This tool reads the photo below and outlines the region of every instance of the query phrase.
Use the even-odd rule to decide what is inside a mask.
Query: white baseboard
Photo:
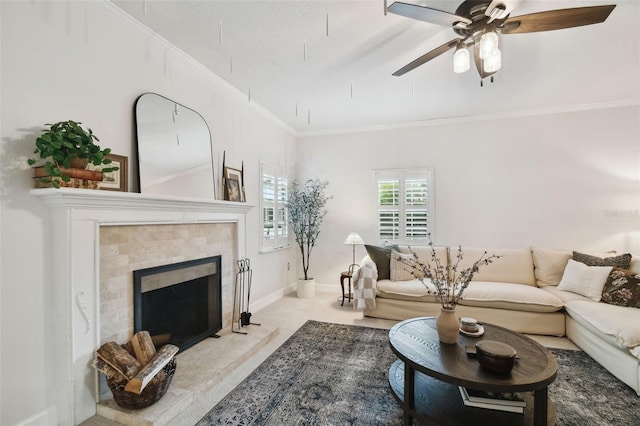
[[[254,302],[251,302],[250,309],[252,312],[256,312],[282,298],[288,295],[295,295],[297,291],[297,282],[292,282],[284,288],[273,293]],[[333,284],[320,284],[316,283],[316,290],[322,292],[334,292],[338,297],[340,294],[340,287]]]
[[[57,410],[55,406],[52,406],[43,411],[32,416],[22,421],[15,424],[14,426],[57,426]]]
[[[256,312],[276,301],[284,297],[284,296],[292,291],[295,291],[295,283],[293,283],[282,289],[281,289],[254,302],[250,302],[250,310]]]

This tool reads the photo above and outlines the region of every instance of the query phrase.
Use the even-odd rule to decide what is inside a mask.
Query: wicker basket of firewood
[[[113,395],[115,401],[120,407],[128,409],[138,409],[148,407],[162,398],[166,393],[169,387],[176,369],[175,355],[178,351],[178,347],[168,344],[156,351],[149,333],[144,330],[135,334],[131,341],[124,345],[120,345],[114,342],[105,343],[97,350],[94,365],[99,371],[105,374],[107,383]]]
[[[125,390],[126,386],[126,382],[123,383],[116,380],[107,379],[107,383],[113,395],[115,401],[120,407],[128,409],[139,409],[147,407],[153,404],[162,398],[167,391],[172,380],[176,367],[176,362],[174,357],[151,381],[139,395]]]

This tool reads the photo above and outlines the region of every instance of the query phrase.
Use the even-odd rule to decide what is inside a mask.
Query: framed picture
[[[239,201],[244,202],[246,201],[244,191],[244,183],[242,179],[242,171],[240,170],[229,167],[224,167],[224,178],[227,183],[225,189],[228,193],[228,200],[233,201]],[[230,181],[236,181],[238,188],[239,199],[233,199],[229,191],[230,185]],[[231,183],[232,186],[236,184]]]
[[[107,165],[96,166],[92,164],[89,164],[88,169],[95,170],[100,170],[106,167],[116,167],[120,168],[116,171],[104,173],[103,181],[98,184],[99,189],[126,192],[128,192],[128,157],[114,154],[109,154],[104,157],[113,161]]]
[[[226,178],[226,185],[228,196],[228,200],[231,201],[242,202],[241,190],[240,185],[237,179]]]

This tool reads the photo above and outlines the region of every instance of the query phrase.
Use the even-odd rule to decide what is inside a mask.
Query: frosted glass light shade
[[[454,62],[453,67],[455,73],[464,73],[470,69],[470,54],[467,48],[459,48],[455,51],[453,60]]]
[[[488,57],[484,60],[483,65],[484,71],[490,73],[498,71],[501,67],[501,52],[497,47],[494,52]]]
[[[353,232],[349,234],[344,243],[346,245],[363,245],[364,243],[363,239],[356,233]]]
[[[483,34],[480,41],[479,51],[479,55],[481,59],[485,60],[494,54],[494,50],[498,48],[498,35],[494,32],[488,32]]]

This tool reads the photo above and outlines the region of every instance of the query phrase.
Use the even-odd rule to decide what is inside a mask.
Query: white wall
[[[454,120],[447,123],[356,133],[305,137],[299,140],[297,170],[300,178],[330,179],[328,193],[334,196],[328,206],[329,212],[311,261],[310,274],[320,282],[338,287],[339,275],[351,262],[351,247],[342,245],[349,232],[358,232],[368,244],[376,244],[375,213],[375,194],[372,182],[372,169],[419,167],[433,167],[435,171],[435,242],[439,244],[490,247],[527,247],[531,245],[550,248],[607,250],[614,249],[640,254],[640,110],[637,105],[613,108],[498,119]],[[357,259],[365,254],[364,247],[357,247]]]
[[[137,189],[133,107],[137,97],[144,92],[156,92],[199,112],[207,122],[212,132],[214,154],[218,163],[226,149],[228,165],[239,167],[244,160],[247,199],[257,206],[259,193],[259,161],[281,166],[293,176],[296,137],[240,94],[108,3],[83,1],[47,2],[1,1],[0,5],[1,25],[1,128],[2,166],[0,170],[1,234],[1,389],[0,424],[56,424],[56,384],[52,379],[55,368],[47,354],[53,318],[48,301],[53,290],[48,279],[51,269],[48,259],[48,212],[40,202],[28,193],[32,186],[32,173],[25,160],[32,155],[35,139],[45,123],[74,119],[93,129],[103,145],[111,147],[113,152],[130,157],[131,190]],[[296,263],[295,251],[289,250],[259,255],[259,212],[256,206],[248,216],[247,256],[251,258],[254,275],[252,302],[279,295],[289,283],[295,281],[295,271],[286,272],[286,262]]]

